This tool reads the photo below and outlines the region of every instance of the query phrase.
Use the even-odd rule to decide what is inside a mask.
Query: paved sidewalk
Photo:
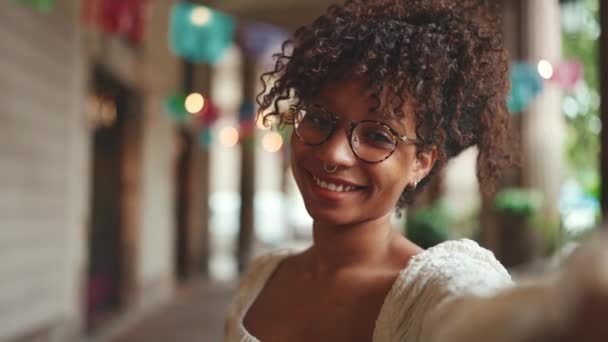
[[[236,284],[229,283],[195,282],[180,290],[173,302],[166,307],[146,318],[111,342],[206,342],[222,341],[225,313]]]

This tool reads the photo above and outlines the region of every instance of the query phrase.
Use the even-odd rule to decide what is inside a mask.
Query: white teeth
[[[354,189],[354,187],[350,186],[339,185],[332,183],[328,183],[316,177],[312,177],[317,185],[322,188],[337,192],[343,192],[350,191]]]

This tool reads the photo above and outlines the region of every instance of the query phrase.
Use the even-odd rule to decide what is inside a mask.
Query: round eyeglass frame
[[[375,120],[364,119],[366,120],[350,121],[346,132],[351,150],[356,157],[362,161],[367,163],[374,164],[380,163],[390,158],[396,149],[399,142],[403,142],[417,144],[418,140],[409,137],[405,135],[401,136],[397,131],[385,123]],[[377,161],[372,161],[362,158],[357,152],[353,146],[353,133],[357,126],[362,123],[371,123],[379,125],[389,130],[394,137],[396,138],[391,151],[386,157]],[[319,105],[312,105],[310,106],[304,106],[299,108],[292,106],[291,111],[295,114],[299,112],[299,109],[311,107],[322,111],[332,117],[333,121],[333,127],[328,132],[323,140],[317,143],[310,143],[303,139],[298,130],[299,122],[297,114],[294,118],[294,130],[299,140],[305,144],[311,146],[319,146],[326,142],[333,135],[337,128],[338,116],[323,107]]]

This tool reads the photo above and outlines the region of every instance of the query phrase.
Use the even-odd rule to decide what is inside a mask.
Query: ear
[[[416,179],[421,180],[426,177],[433,167],[437,159],[437,149],[434,145],[430,150],[418,153],[415,160],[413,172]]]

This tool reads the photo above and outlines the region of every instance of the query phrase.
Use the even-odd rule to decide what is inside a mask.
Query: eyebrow
[[[406,127],[398,118],[393,117],[386,120],[370,119],[356,120],[353,121],[357,122],[367,120],[375,121],[383,124],[394,130],[400,137],[404,136],[408,136],[407,134],[403,134],[402,131],[406,131]],[[319,107],[329,113],[339,118],[343,118],[341,114],[326,108],[328,107],[319,103],[320,102],[326,102],[322,100],[324,99],[320,99],[320,101],[313,101],[311,105]],[[394,127],[394,126],[398,126],[398,129]]]
[[[398,127],[405,132],[406,128],[405,124],[401,121],[406,118],[404,117],[393,117],[395,116],[388,118],[388,120],[381,122],[389,123],[393,124]]]

